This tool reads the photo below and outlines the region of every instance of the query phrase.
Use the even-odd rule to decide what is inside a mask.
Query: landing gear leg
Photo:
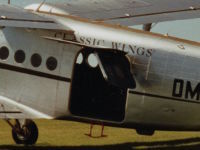
[[[37,142],[38,136],[38,129],[36,124],[31,120],[26,119],[23,123],[21,122],[17,119],[16,118],[14,125],[9,121],[11,120],[6,120],[8,124],[12,127],[12,134],[13,140],[14,140],[16,144],[33,145]]]

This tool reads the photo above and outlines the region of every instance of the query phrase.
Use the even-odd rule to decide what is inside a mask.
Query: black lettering
[[[183,92],[184,80],[176,79],[174,80],[173,89],[172,96],[175,97],[182,97]]]
[[[123,44],[122,47],[122,51],[125,51],[126,44]]]
[[[120,48],[122,44],[120,43],[118,43],[112,42],[112,48],[118,50],[120,50]]]
[[[100,42],[102,41],[98,40],[96,45],[100,45]]]
[[[103,46],[104,44],[104,40],[100,41],[102,40],[98,40],[96,44],[97,45],[101,45],[101,42]]]
[[[117,43],[113,42],[112,43],[112,47],[113,49],[117,49],[118,47]]]
[[[190,95],[191,99],[194,99],[196,95],[196,100],[199,100],[200,92],[199,93],[200,89],[200,83],[196,86],[194,90],[192,89],[191,82],[189,81],[187,81],[186,88],[185,98],[188,99]]]
[[[93,44],[95,47],[96,43],[96,39],[93,40]]]
[[[80,42],[83,43],[84,43],[85,39],[85,37],[80,37]]]
[[[151,49],[147,49],[146,57],[151,57],[152,55],[153,50]]]
[[[136,46],[129,45],[130,51],[131,49],[132,54],[135,54],[135,50]]]
[[[137,54],[142,56],[143,55],[145,54],[145,48],[144,48],[141,47],[137,49]]]
[[[86,40],[86,44],[90,45],[91,43],[92,38],[91,40],[91,38],[87,38]]]

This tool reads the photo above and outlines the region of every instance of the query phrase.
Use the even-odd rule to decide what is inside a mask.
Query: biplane
[[[0,118],[5,119],[12,128],[13,139],[18,144],[32,145],[36,143],[38,136],[38,128],[32,119],[54,119],[71,120],[83,122],[94,122],[112,126],[136,129],[138,134],[147,135],[153,135],[155,130],[194,131],[200,130],[200,77],[200,72],[198,68],[200,64],[200,43],[196,42],[151,32],[152,24],[162,22],[176,20],[182,20],[200,17],[200,0],[72,0],[55,4],[44,2],[31,4],[23,8],[12,5],[0,5]],[[133,25],[143,25],[143,31],[129,28]],[[15,123],[11,123],[14,118]]]

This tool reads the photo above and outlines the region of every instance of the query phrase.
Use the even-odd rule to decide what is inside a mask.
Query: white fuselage
[[[4,96],[15,100],[18,102],[31,107],[54,118],[66,117],[79,117],[71,114],[69,109],[71,86],[72,86],[73,70],[78,53],[82,48],[78,46],[69,44],[65,44],[47,40],[40,36],[49,36],[61,38],[65,37],[73,39],[80,43],[93,47],[99,47],[127,52],[126,53],[130,62],[132,75],[136,82],[136,89],[128,89],[127,96],[125,117],[122,122],[115,122],[107,120],[101,120],[101,121],[123,126],[136,127],[139,125],[146,127],[147,126],[157,129],[194,130],[200,129],[200,116],[196,114],[200,114],[199,92],[200,72],[198,68],[200,64],[200,54],[199,50],[200,46],[189,42],[163,36],[121,27],[94,23],[71,18],[55,16],[56,20],[61,24],[70,28],[74,31],[74,37],[65,33],[54,31],[26,30],[18,28],[5,28],[1,29],[0,38],[0,47],[5,46],[9,48],[9,57],[5,60],[0,60],[0,94]],[[14,58],[15,52],[20,49],[26,53],[25,62],[21,64],[15,62]],[[48,70],[46,66],[46,60],[52,56],[58,60],[57,68],[52,71]],[[36,53],[42,57],[42,64],[38,67],[31,66],[31,56]],[[85,120],[97,120],[96,118],[80,117]]]
[[[155,126],[158,128],[174,128],[178,129],[187,128],[193,129],[198,127],[200,124],[200,117],[198,117],[199,109],[199,92],[200,72],[198,68],[200,64],[200,58],[199,45],[195,45],[191,43],[166,37],[142,32],[135,30],[128,30],[118,27],[111,27],[104,25],[100,25],[93,23],[74,21],[66,19],[59,22],[72,28],[75,32],[77,41],[87,45],[104,47],[121,50],[127,52],[131,65],[133,71],[133,75],[137,83],[136,89],[129,89],[126,108],[126,116],[123,123],[134,124],[134,123]]]

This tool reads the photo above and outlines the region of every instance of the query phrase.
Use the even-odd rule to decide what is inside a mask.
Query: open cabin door
[[[70,110],[73,115],[90,118],[120,122],[124,120],[125,115],[125,111],[127,92],[127,88],[135,88],[135,82],[132,75],[130,71],[130,65],[128,60],[123,52],[88,48],[84,48],[80,53],[75,66],[74,71],[72,83],[71,97],[70,106]]]

